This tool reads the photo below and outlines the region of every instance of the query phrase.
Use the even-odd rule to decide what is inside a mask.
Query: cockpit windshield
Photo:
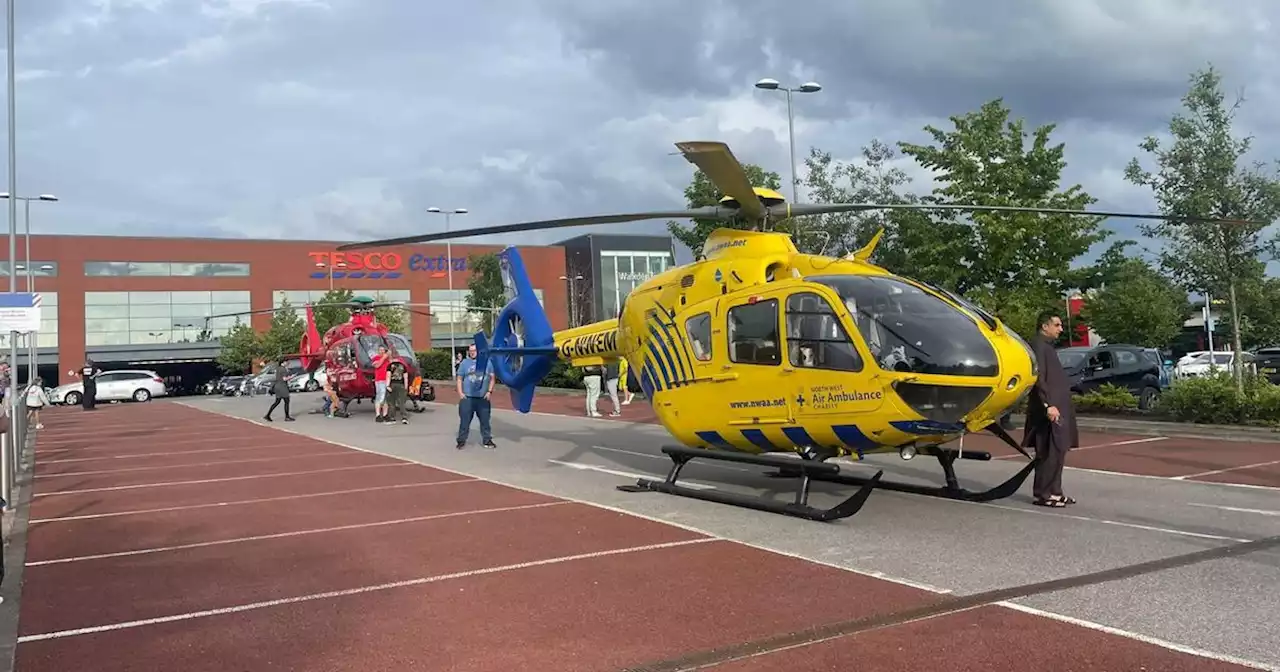
[[[839,275],[835,276],[809,277],[805,279],[829,286],[837,292],[848,308],[875,361],[885,370],[926,374],[964,376],[992,376],[998,374],[998,363],[995,351],[974,319],[937,297],[912,284],[888,277]]]
[[[392,350],[398,355],[408,357],[414,357],[414,352],[411,345],[403,335],[392,333],[385,336],[391,345]]]
[[[357,354],[358,360],[362,367],[372,367],[372,358],[377,352],[379,347],[387,347],[390,354],[406,358],[411,362],[415,361],[416,357],[409,342],[404,336],[392,333],[384,337],[373,334],[364,334],[358,337],[359,346]]]

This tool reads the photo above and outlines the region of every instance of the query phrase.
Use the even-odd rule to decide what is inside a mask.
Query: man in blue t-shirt
[[[479,418],[483,446],[487,448],[497,448],[492,440],[490,423],[491,409],[490,396],[495,383],[495,378],[492,361],[487,361],[485,370],[477,371],[477,350],[475,345],[471,345],[468,350],[468,356],[458,364],[455,381],[460,398],[459,405],[460,426],[458,431],[456,448],[461,449],[465,446],[473,415]]]

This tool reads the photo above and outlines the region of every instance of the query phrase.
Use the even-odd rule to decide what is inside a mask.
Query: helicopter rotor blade
[[[772,216],[785,217],[877,210],[940,210],[978,212],[1023,212],[1081,216],[1184,221],[1193,222],[1213,222],[1247,224],[1269,224],[1261,221],[1221,218],[1184,216],[1114,211],[1102,211],[1014,206],[989,206],[966,204],[897,204],[849,203],[845,204],[779,204],[768,209]]]
[[[272,308],[268,309],[261,309],[233,312],[216,314],[204,316],[202,319],[207,321],[212,319],[228,317],[233,317],[245,315],[253,315],[267,313],[272,313],[281,310],[281,308]]]
[[[567,218],[544,220],[408,236],[396,238],[344,244],[335,247],[338,252],[375,247],[385,247],[468,237],[601,224],[619,223],[655,219],[730,219],[740,214],[735,209],[718,206],[708,206],[703,208]]]
[[[764,215],[765,207],[757,195],[743,167],[733,154],[726,143],[714,141],[688,141],[675,143],[677,147],[688,161],[697,167],[725,194],[737,201],[740,206],[742,215],[752,221],[757,221]]]

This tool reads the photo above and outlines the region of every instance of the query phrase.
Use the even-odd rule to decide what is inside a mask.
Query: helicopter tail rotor
[[[477,368],[482,371],[491,357],[496,378],[510,389],[513,407],[524,414],[530,411],[537,384],[549,373],[557,359],[554,334],[547,315],[534,292],[520,255],[515,247],[511,245],[499,253],[498,257],[503,281],[509,302],[498,314],[491,344],[482,331],[475,334],[477,353]]]

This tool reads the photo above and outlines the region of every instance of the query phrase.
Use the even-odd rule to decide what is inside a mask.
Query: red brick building
[[[87,355],[108,369],[178,362],[208,362],[217,355],[217,338],[233,326],[234,318],[209,320],[206,337],[200,338],[208,315],[279,307],[286,297],[293,306],[318,299],[331,288],[347,288],[375,298],[431,305],[434,316],[411,314],[409,337],[416,350],[449,346],[451,323],[459,347],[466,347],[479,319],[463,312],[471,255],[499,251],[501,246],[452,244],[452,294],[445,261],[446,244],[418,245],[338,253],[334,241],[300,241],[35,235],[30,240],[30,263],[25,262],[25,238],[18,239],[17,292],[27,292],[27,268],[32,269],[33,290],[43,296],[42,324],[38,339],[38,371],[49,385],[67,381],[67,371],[79,367]],[[520,247],[534,286],[540,295],[555,329],[567,327],[567,289],[564,248],[559,246]],[[271,313],[252,316],[254,328],[268,329]],[[20,339],[18,366],[24,381],[27,355]],[[5,292],[10,266],[6,248],[1,266]],[[0,335],[4,354],[9,352],[9,334]]]

